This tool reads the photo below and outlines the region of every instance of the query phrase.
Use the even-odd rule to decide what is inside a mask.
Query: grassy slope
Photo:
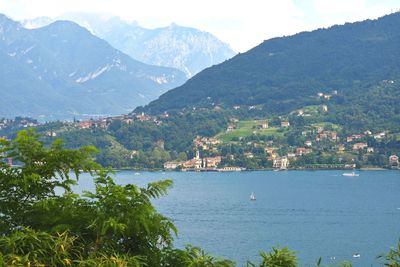
[[[216,136],[219,139],[224,142],[227,142],[232,141],[233,138],[246,137],[252,135],[254,131],[257,135],[276,135],[283,136],[283,132],[278,132],[279,128],[275,127],[270,127],[266,129],[259,129],[256,127],[265,121],[261,120],[249,120],[247,121],[241,121],[237,123],[237,128],[230,132],[225,132],[221,133]]]

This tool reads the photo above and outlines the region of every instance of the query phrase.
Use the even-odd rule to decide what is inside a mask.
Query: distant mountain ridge
[[[86,28],[94,34],[107,41],[116,48],[124,52],[134,58],[145,63],[160,66],[173,67],[181,70],[189,78],[206,68],[224,61],[235,55],[235,52],[226,44],[216,38],[212,34],[192,28],[184,27],[173,24],[167,27],[152,29],[148,29],[141,27],[136,23],[131,23],[120,19],[116,17],[106,18],[102,18],[98,15],[72,13],[59,17],[62,19],[67,19],[75,22]],[[23,21],[22,24],[30,28],[37,28],[49,24],[50,18],[42,17],[36,19]]]
[[[93,35],[87,30],[72,22],[66,21],[58,21],[42,28],[30,30],[25,28],[20,24],[8,18],[4,15],[0,15],[0,58],[2,63],[0,67],[0,117],[27,116],[51,118],[72,118],[72,116],[93,115],[99,114],[106,115],[124,113],[138,105],[142,105],[155,98],[167,90],[181,84],[186,80],[183,73],[175,69],[148,65],[132,59],[127,55],[110,46],[107,42]]]
[[[392,81],[396,87],[396,80],[400,80],[400,13],[394,13],[375,20],[369,20],[301,33],[288,37],[276,38],[265,41],[258,46],[223,63],[203,71],[189,80],[182,86],[169,91],[145,107],[136,110],[157,114],[167,111],[178,111],[195,107],[219,105],[228,108],[235,106],[256,107],[264,113],[284,113],[304,106],[325,103],[332,105],[339,111],[351,113],[350,108],[358,106],[362,110],[379,113],[379,117],[386,120],[391,119],[388,112],[383,110],[378,111],[382,106],[371,107],[367,104],[380,100],[372,89],[383,81]],[[317,92],[328,93],[334,90],[339,94],[328,101],[317,97]],[[386,108],[399,109],[393,104],[394,99],[399,99],[400,88],[397,94],[389,93],[393,100]]]

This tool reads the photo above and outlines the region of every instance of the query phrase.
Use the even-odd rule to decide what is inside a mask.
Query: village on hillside
[[[166,170],[174,170],[178,169],[183,170],[208,171],[235,171],[246,170],[244,166],[227,165],[228,162],[234,162],[235,154],[222,154],[221,152],[226,145],[234,145],[242,148],[241,157],[250,160],[258,158],[262,154],[270,164],[266,165],[271,168],[283,170],[293,168],[299,169],[306,168],[312,169],[316,168],[335,169],[353,169],[358,167],[356,163],[360,155],[365,159],[374,154],[376,148],[368,144],[368,140],[374,140],[378,143],[379,141],[384,140],[386,136],[386,132],[373,133],[369,131],[340,138],[336,131],[326,130],[321,126],[315,126],[312,130],[302,131],[302,139],[305,140],[302,146],[296,146],[282,147],[282,145],[271,140],[266,141],[262,140],[248,140],[244,138],[232,139],[236,140],[225,143],[216,137],[204,137],[198,136],[193,141],[193,146],[196,151],[196,156],[186,161],[169,161],[163,164]],[[303,158],[309,158],[314,152],[324,150],[337,156],[338,161],[324,164],[317,165],[300,159]],[[398,155],[391,155],[387,158],[388,163],[387,167],[394,169],[400,168]],[[266,121],[260,122],[254,121],[255,129],[269,129]],[[230,124],[225,133],[234,132],[236,126]],[[281,129],[289,128],[290,124],[286,121],[282,121],[281,125]],[[201,157],[201,154],[208,155],[213,155]],[[257,136],[257,130],[252,133]],[[225,164],[221,164],[224,160]],[[260,154],[260,149],[263,150]]]
[[[393,138],[399,138],[399,135],[384,131],[374,132],[367,130],[360,132],[350,133],[342,129],[340,125],[322,121],[304,124],[304,120],[328,112],[328,105],[324,104],[316,106],[310,106],[296,110],[285,116],[267,117],[263,119],[239,119],[239,117],[231,116],[225,130],[214,136],[195,136],[188,151],[180,152],[181,157],[165,156],[172,153],[165,149],[164,140],[157,140],[154,145],[163,156],[160,167],[166,170],[197,171],[235,171],[265,169],[275,169],[279,170],[294,169],[343,169],[366,168],[382,168],[399,169],[398,151],[392,154],[385,144]],[[50,140],[72,132],[83,133],[99,129],[105,132],[110,131],[109,126],[115,123],[129,127],[137,125],[154,125],[154,127],[161,127],[168,122],[170,114],[166,113],[153,117],[142,112],[97,119],[42,123],[27,118],[5,119],[0,120],[0,135],[7,129],[15,131],[32,127],[38,129]],[[134,163],[141,154],[140,150],[128,150],[123,148],[126,159]],[[315,97],[329,100],[338,93],[333,90],[330,94],[318,93]],[[242,109],[253,110],[258,108],[254,106],[245,107],[236,105],[231,110],[238,111]],[[215,106],[212,112],[221,112],[221,107]],[[3,140],[8,137],[4,133]],[[296,120],[302,121],[300,125]],[[197,112],[202,112],[199,108]]]

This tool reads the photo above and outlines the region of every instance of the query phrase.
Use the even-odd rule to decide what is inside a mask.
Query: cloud
[[[314,25],[318,24],[321,26],[327,26],[335,24],[341,24],[347,22],[352,22],[359,21],[367,19],[374,19],[386,14],[390,13],[392,9],[398,5],[395,1],[387,0],[389,1],[367,0],[337,0],[333,1],[327,0],[313,0],[314,12]],[[318,22],[315,21],[318,19]]]
[[[342,13],[353,13],[358,10],[364,10],[365,8],[365,1],[363,0],[351,0],[353,1],[345,0],[337,0],[333,1],[329,0],[316,0],[312,1],[314,2],[315,11],[321,15],[336,15]]]

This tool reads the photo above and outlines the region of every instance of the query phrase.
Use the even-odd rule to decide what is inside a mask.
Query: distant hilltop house
[[[374,139],[381,139],[385,137],[386,135],[386,133],[385,132],[381,132],[381,133],[374,134]]]
[[[82,129],[88,129],[95,125],[94,121],[82,121],[80,122],[79,123],[79,128]]]
[[[282,121],[281,123],[281,127],[286,128],[290,126],[290,125],[289,121]]]
[[[353,135],[346,137],[346,142],[353,142],[355,140],[361,139],[365,137],[365,135],[363,134],[353,134]]]
[[[258,124],[257,127],[257,128],[262,129],[267,129],[269,126],[268,122],[264,121],[264,122]]]
[[[57,135],[58,134],[54,131],[48,131],[47,133],[46,131],[46,136],[51,137],[56,137]]]
[[[366,143],[355,143],[357,144],[353,144],[353,150],[360,150],[368,147],[368,144]]]
[[[372,135],[372,132],[368,130],[367,130],[363,133],[366,135]]]
[[[296,148],[296,153],[294,153],[298,156],[306,155],[312,153],[312,149],[308,148],[304,148],[300,147],[301,148]]]
[[[230,132],[234,130],[235,130],[236,126],[231,124],[229,125],[228,126],[226,130],[226,132]]]
[[[327,94],[320,92],[317,93],[317,97],[320,98],[327,99],[325,100],[330,100],[332,97],[332,95],[337,95],[338,93],[338,91],[337,90],[333,90],[331,94]]]
[[[201,147],[204,150],[208,150],[211,146],[215,146],[221,143],[222,142],[218,139],[210,137],[204,137],[198,136],[193,140],[193,144],[197,147]]]

